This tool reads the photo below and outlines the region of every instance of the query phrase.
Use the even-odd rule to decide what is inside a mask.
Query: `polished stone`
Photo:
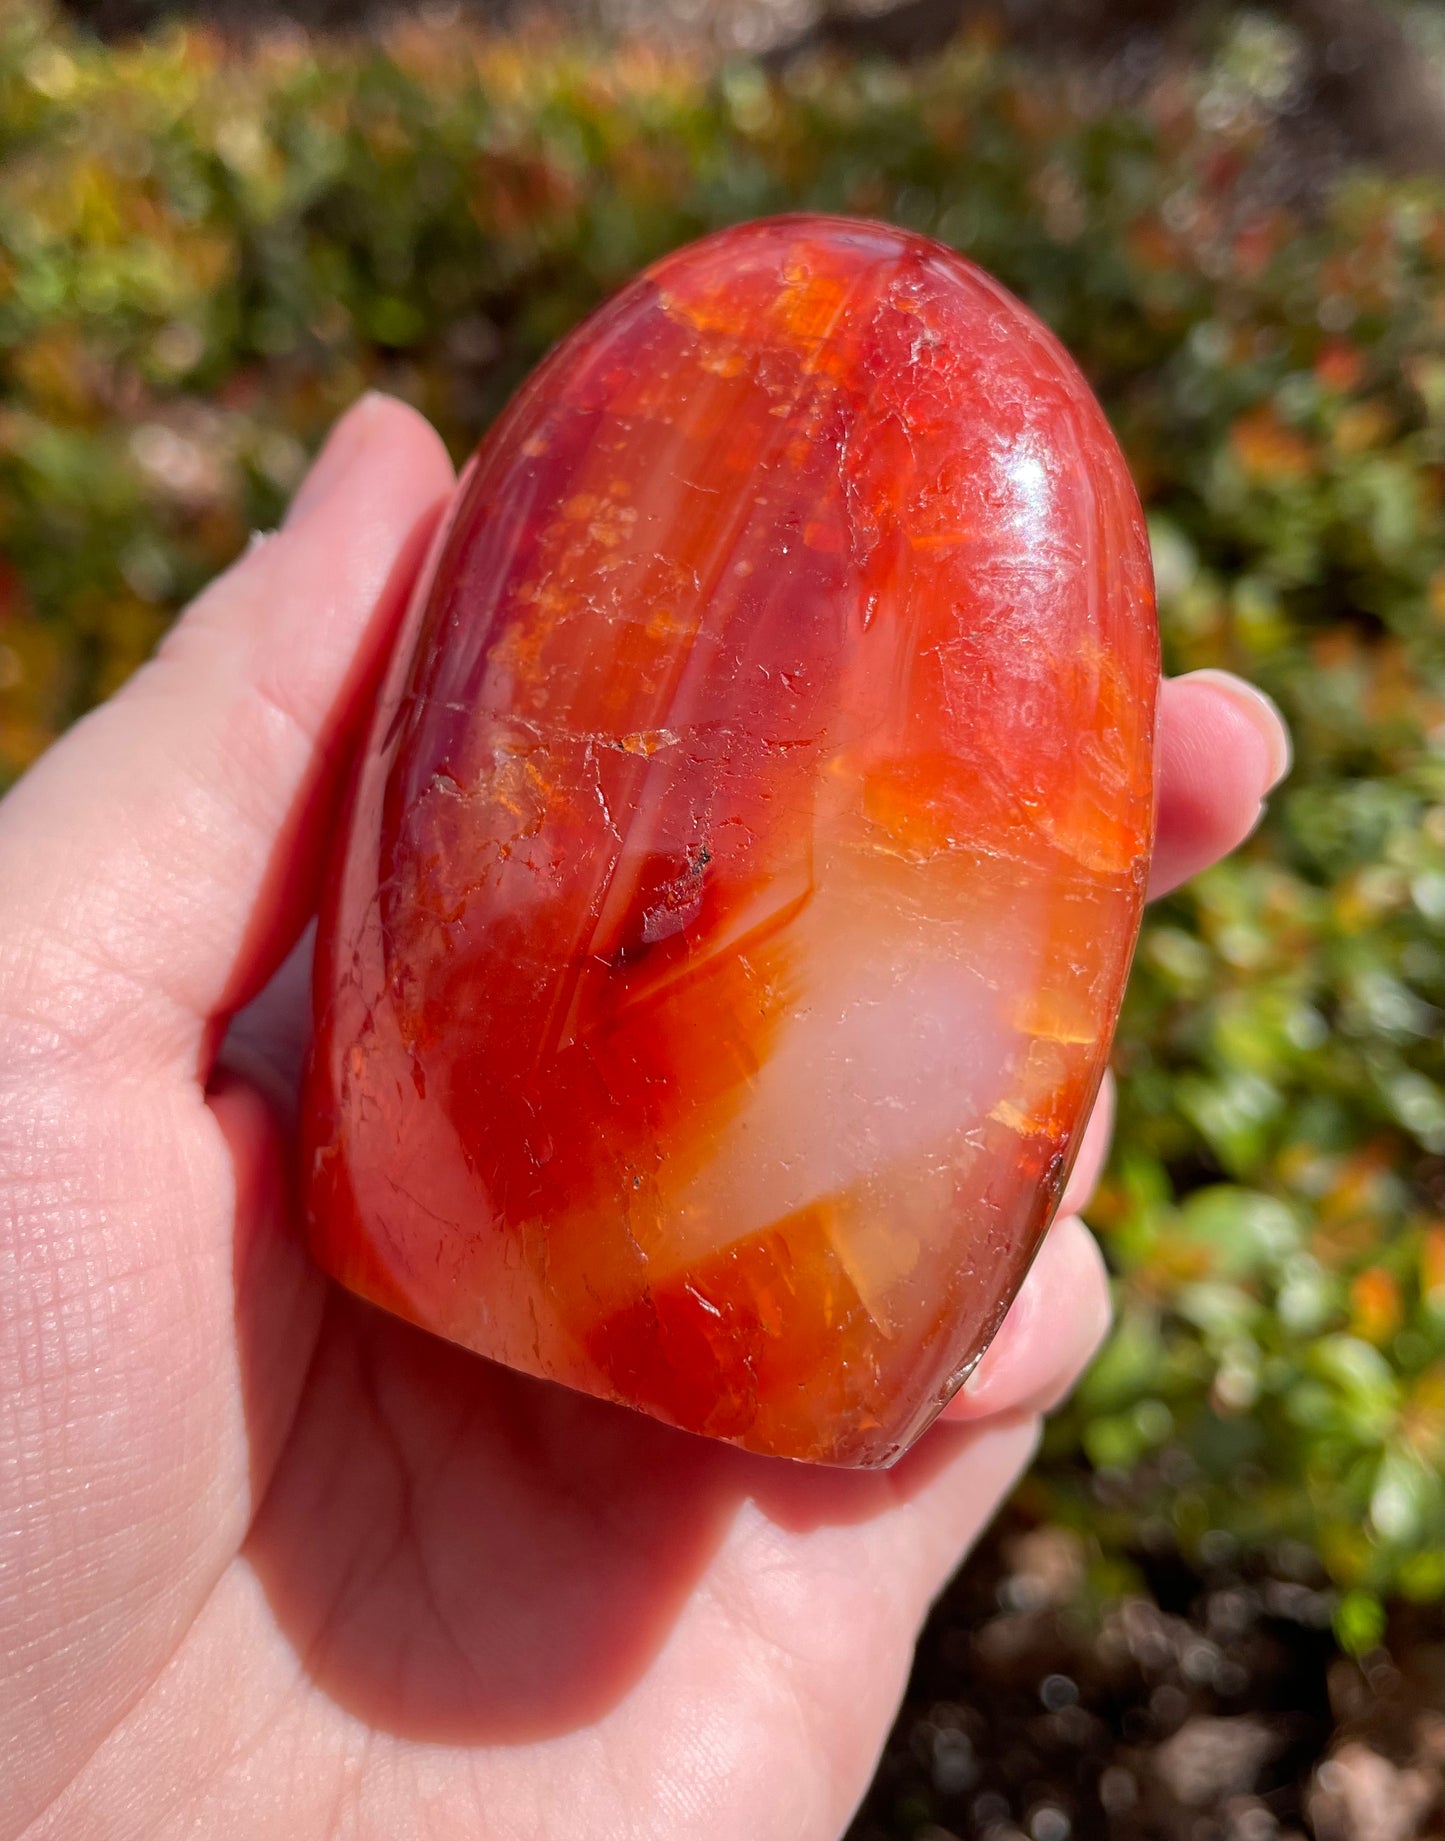
[[[1091,392],[1057,341],[1003,287],[944,247],[880,225],[803,216],[738,227],[665,258],[581,326],[533,375],[468,466],[385,684],[322,917],[303,1149],[312,1239],[321,1262],[349,1287],[485,1355],[757,1451],[849,1466],[886,1464],[915,1438],[966,1375],[997,1327],[1050,1219],[1105,1064],[1140,915],[1152,829],[1157,640],[1145,527],[1123,459]]]

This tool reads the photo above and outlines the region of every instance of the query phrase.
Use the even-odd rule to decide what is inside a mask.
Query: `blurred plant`
[[[1355,176],[1307,223],[1269,202],[1269,112],[1287,105],[1287,49],[1245,17],[1197,77],[1167,76],[1139,108],[1099,112],[1056,81],[976,40],[916,71],[832,58],[771,74],[744,62],[713,73],[639,47],[601,54],[553,40],[494,42],[461,27],[398,27],[382,45],[275,38],[238,52],[193,29],[107,50],[29,5],[0,0],[0,771],[13,775],[72,717],[137,665],[182,600],[278,514],[320,432],[361,387],[378,382],[417,401],[461,454],[549,341],[641,263],[709,226],[790,206],[873,213],[931,231],[997,272],[1058,330],[1095,382],[1126,445],[1151,517],[1170,667],[1231,666],[1276,695],[1297,735],[1297,769],[1249,848],[1152,912],[1121,1033],[1119,1150],[1094,1215],[1119,1278],[1119,1328],[1074,1406],[1054,1427],[1024,1501],[1086,1529],[1104,1580],[1154,1541],[1303,1554],[1335,1583],[1341,1636],[1368,1647],[1384,1594],[1441,1592],[1442,1269],[1441,929],[1445,914],[1440,766],[1442,210],[1435,186]]]

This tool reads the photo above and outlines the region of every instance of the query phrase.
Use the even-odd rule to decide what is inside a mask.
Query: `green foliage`
[[[404,29],[380,47],[279,40],[239,54],[192,30],[107,50],[13,6],[0,14],[0,766],[12,773],[141,658],[181,601],[277,514],[324,426],[363,386],[379,382],[416,400],[461,454],[550,340],[647,259],[712,225],[799,205],[882,215],[932,231],[998,273],[1058,330],[1095,382],[1125,443],[1152,519],[1169,665],[1242,670],[1281,702],[1297,736],[1297,768],[1249,847],[1152,911],[1120,1039],[1121,1132],[1096,1219],[1119,1280],[1119,1327],[1029,1485],[1042,1506],[1087,1525],[1107,1556],[1158,1538],[1311,1548],[1340,1589],[1341,1635],[1368,1642],[1382,1593],[1441,1591],[1441,926],[1445,911],[1439,764],[1442,210],[1436,188],[1356,175],[1308,222],[1267,202],[1269,71],[1256,82],[1247,25],[1193,82],[1174,76],[1134,111],[1091,111],[1036,71],[969,43],[917,72],[829,61],[773,76],[744,63],[713,75],[650,53],[486,41],[458,28]]]

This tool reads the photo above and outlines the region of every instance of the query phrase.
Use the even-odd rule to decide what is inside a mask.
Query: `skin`
[[[1107,1146],[1108,1106],[1094,1120],[1063,1210],[996,1344],[948,1414],[892,1472],[846,1475],[755,1459],[496,1368],[349,1299],[310,1267],[297,1235],[288,1158],[297,1066],[306,1027],[307,925],[347,755],[452,473],[438,438],[411,410],[372,396],[341,421],[278,534],[254,547],[185,614],[147,668],[46,755],[0,807],[0,1836],[46,1837],[345,1837],[600,1841],[828,1841],[844,1828],[886,1736],[926,1608],[1028,1461],[1042,1415],[1066,1393],[1105,1332],[1109,1306],[1100,1254],[1078,1216]],[[1273,707],[1234,678],[1202,672],[1164,687],[1157,888],[1172,886],[1245,837],[1288,759]]]

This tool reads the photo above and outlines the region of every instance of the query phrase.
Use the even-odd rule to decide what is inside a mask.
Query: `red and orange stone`
[[[1145,529],[1125,464],[1092,394],[1058,342],[996,282],[943,246],[876,223],[798,216],[730,229],[660,261],[575,331],[524,386],[466,470],[384,688],[321,926],[304,1153],[316,1255],[344,1285],[486,1356],[756,1451],[845,1466],[887,1465],[931,1421],[993,1336],[1050,1219],[1103,1070],[1139,920],[1152,829],[1157,640]]]

